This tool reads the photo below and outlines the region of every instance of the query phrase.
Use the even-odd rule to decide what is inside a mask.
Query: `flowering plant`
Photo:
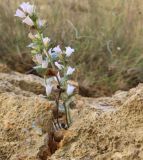
[[[31,48],[31,52],[33,59],[33,60],[36,64],[37,65],[33,68],[44,77],[45,81],[45,85],[47,97],[51,97],[51,94],[55,96],[55,100],[57,108],[57,116],[56,118],[58,126],[61,128],[58,117],[59,110],[59,106],[62,104],[64,107],[66,115],[66,123],[67,123],[65,127],[69,127],[71,123],[71,120],[69,112],[68,103],[69,99],[72,97],[75,92],[75,86],[71,84],[69,80],[75,69],[68,65],[69,60],[67,59],[75,52],[73,51],[75,50],[70,47],[65,47],[64,51],[61,49],[59,45],[53,48],[50,48],[50,38],[44,36],[43,32],[47,27],[47,23],[43,20],[39,19],[39,18],[36,13],[36,7],[28,2],[23,2],[16,11],[16,12],[15,16],[19,17],[22,21],[24,23],[29,26],[30,30],[28,36],[31,40],[31,44],[28,45],[29,48]]]

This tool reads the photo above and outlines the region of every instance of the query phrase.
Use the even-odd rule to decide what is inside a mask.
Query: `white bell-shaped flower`
[[[45,23],[46,23],[45,20],[38,19],[37,24],[38,22],[38,27],[40,28],[44,27]]]
[[[68,96],[72,95],[75,89],[75,87],[69,84],[67,86],[67,94]]]
[[[16,16],[21,18],[25,18],[26,16],[24,12],[19,9],[17,9],[15,15]]]
[[[28,15],[32,15],[34,12],[34,5],[32,5],[28,2],[23,2],[20,6],[23,10],[24,12],[30,14]]]
[[[23,8],[24,13],[25,12],[27,11],[27,7],[30,5],[29,2],[23,2],[20,6],[22,10]]]
[[[70,75],[73,74],[73,73],[75,70],[76,69],[69,66],[67,70],[67,71],[66,75]]]
[[[42,55],[40,54],[36,54],[35,56],[37,63],[41,65],[43,61]]]
[[[32,20],[28,15],[23,21],[23,23],[24,23],[30,26],[34,26],[34,22]]]
[[[75,50],[70,47],[65,47],[66,49],[65,53],[67,57],[71,56]]]
[[[50,41],[50,38],[47,37],[43,38],[44,47],[45,46],[47,46]]]
[[[62,53],[62,51],[59,45],[54,48],[53,49],[54,52],[58,53]]]
[[[46,93],[48,97],[50,94],[51,94],[53,86],[50,84],[48,84],[44,87],[46,87]]]
[[[65,67],[57,62],[55,62],[55,66],[59,69],[61,70]]]
[[[28,6],[27,7],[27,12],[30,16],[31,15],[34,13],[34,5],[30,5]]]
[[[48,61],[47,60],[43,60],[42,63],[42,68],[47,68],[48,66]]]
[[[48,54],[53,58],[51,59],[55,59],[59,56],[58,55],[56,52],[52,52],[52,47],[50,50],[49,48]]]

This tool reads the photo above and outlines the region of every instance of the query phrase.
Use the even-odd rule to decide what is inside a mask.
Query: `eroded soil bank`
[[[73,119],[73,124],[67,131],[59,131],[58,135],[51,137],[54,133],[53,122],[53,109],[54,107],[50,101],[48,102],[43,95],[45,94],[42,79],[33,75],[26,75],[11,71],[5,66],[1,66],[0,81],[0,156],[0,160],[142,160],[143,158],[143,84],[140,84],[138,87],[134,88],[127,92],[123,91],[119,91],[111,97],[95,98],[86,98],[77,95],[75,103],[72,108],[71,112]]]
[[[108,97],[96,99],[86,98],[81,98],[83,101],[82,105],[77,106],[79,115],[74,119],[74,123],[65,135],[61,143],[61,147],[49,160],[121,160],[143,160],[143,85],[141,84],[137,87],[127,92],[118,91],[114,96],[107,98]]]

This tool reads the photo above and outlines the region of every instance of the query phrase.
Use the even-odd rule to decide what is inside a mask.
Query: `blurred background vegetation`
[[[106,95],[110,95],[117,90],[121,89],[123,90],[127,90],[132,87],[143,81],[143,2],[140,0],[37,0],[33,0],[38,6],[39,14],[45,18],[48,22],[48,28],[46,33],[52,40],[55,45],[59,44],[62,46],[69,45],[75,48],[76,52],[73,57],[73,63],[78,67],[76,78],[79,81],[81,94],[85,96],[94,96],[96,97]],[[14,17],[15,9],[20,5],[21,0],[0,0],[0,57],[1,63],[6,63],[13,69],[24,73],[31,69],[33,65],[30,57],[29,50],[25,47],[29,43],[27,37],[28,30]]]

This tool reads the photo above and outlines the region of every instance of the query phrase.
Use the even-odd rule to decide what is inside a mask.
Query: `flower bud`
[[[36,39],[35,38],[35,36],[30,32],[28,35],[28,37],[32,40]]]
[[[67,70],[67,71],[66,75],[70,75],[73,74],[73,73],[75,70],[76,69],[69,66]]]
[[[48,66],[48,61],[47,60],[43,60],[42,63],[42,68],[47,68]]]
[[[44,37],[46,38],[43,38],[43,42],[45,47],[47,47],[49,42],[50,42],[50,39],[48,37]]]
[[[46,87],[46,93],[48,97],[50,94],[51,94],[53,86],[48,84],[44,87]]]
[[[65,47],[66,49],[65,53],[67,57],[71,56],[75,50],[70,47]]]
[[[38,64],[42,64],[43,60],[43,59],[41,54],[37,54],[36,53],[35,58]]]
[[[56,67],[61,70],[65,67],[57,62],[55,62]]]

